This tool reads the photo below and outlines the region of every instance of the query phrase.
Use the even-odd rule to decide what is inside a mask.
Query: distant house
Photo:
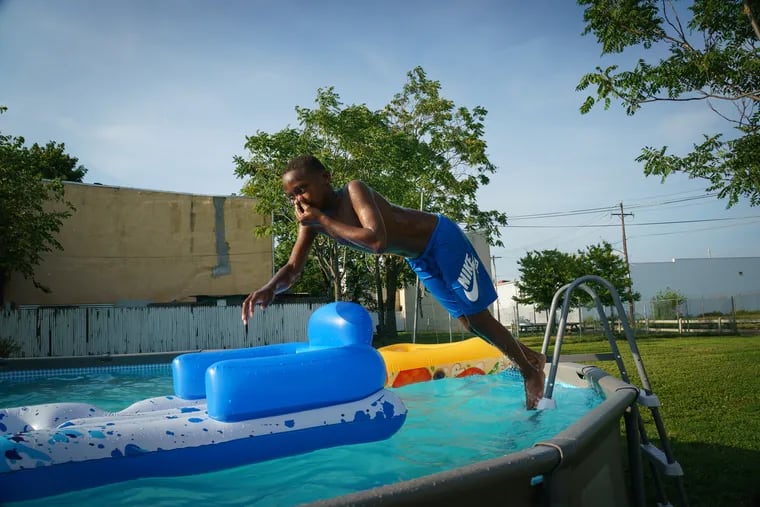
[[[500,321],[504,325],[514,332],[518,327],[523,330],[529,330],[534,331],[543,329],[543,327],[532,326],[529,324],[540,324],[545,325],[548,321],[548,311],[537,311],[535,305],[519,304],[513,299],[518,293],[514,280],[500,280],[497,282],[498,306],[494,310],[494,314]],[[585,313],[576,309],[570,309],[568,316],[568,322],[573,323],[580,322]],[[558,311],[561,310],[562,299],[559,302]]]
[[[70,305],[93,304],[138,305],[153,303],[188,302],[243,295],[264,284],[272,274],[272,243],[269,237],[256,238],[253,233],[255,226],[268,223],[269,219],[253,213],[254,199],[236,196],[206,196],[89,184],[64,182],[65,197],[77,210],[64,223],[57,237],[63,248],[45,254],[42,262],[35,270],[37,280],[52,290],[46,294],[16,272],[6,286],[5,301],[17,305]]]

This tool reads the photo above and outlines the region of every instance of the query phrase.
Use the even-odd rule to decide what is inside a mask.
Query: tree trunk
[[[5,303],[4,297],[4,293],[5,287],[9,277],[8,277],[4,271],[0,271],[0,307],[3,307]]]
[[[395,308],[395,304],[399,274],[403,268],[403,259],[395,256],[386,256],[385,287],[386,291],[385,314],[385,324],[384,337],[394,339],[398,337],[398,331],[396,327]]]
[[[333,280],[333,301],[340,301],[341,292],[341,279],[339,275],[338,256],[338,247],[336,242],[332,242],[331,247],[331,261],[332,271],[334,275]]]
[[[324,278],[327,288],[332,287],[334,301],[340,300],[336,296],[336,287],[340,287],[340,281],[337,270],[338,266],[337,258],[335,250],[336,246],[333,242],[326,244],[320,242],[318,238],[313,247],[313,254],[317,261],[321,273]]]

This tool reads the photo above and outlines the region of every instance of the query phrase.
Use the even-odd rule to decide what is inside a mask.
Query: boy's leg
[[[535,408],[538,402],[543,396],[545,379],[544,368],[546,358],[540,353],[534,351],[515,339],[507,329],[492,316],[488,310],[484,310],[475,314],[458,317],[465,327],[498,348],[518,365],[524,380],[526,395],[526,404],[529,409]]]

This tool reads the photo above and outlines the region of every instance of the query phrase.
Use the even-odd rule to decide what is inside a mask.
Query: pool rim
[[[449,470],[366,490],[304,504],[310,507],[329,507],[389,505],[430,505],[453,504],[457,498],[473,500],[479,496],[490,498],[496,488],[503,490],[513,505],[554,505],[559,497],[563,506],[609,505],[626,506],[630,500],[624,478],[620,436],[620,418],[639,397],[639,389],[594,366],[567,362],[558,364],[557,380],[571,385],[601,390],[605,396],[604,400],[573,424],[552,438],[535,443],[531,448]],[[576,482],[580,479],[592,476],[592,481],[603,474],[610,479],[585,486]]]

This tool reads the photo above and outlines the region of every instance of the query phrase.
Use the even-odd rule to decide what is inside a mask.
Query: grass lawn
[[[650,382],[662,405],[660,410],[675,457],[683,468],[685,485],[691,506],[717,507],[721,506],[760,507],[760,372],[760,336],[680,337],[659,338],[642,336],[637,338],[637,344]],[[610,352],[607,342],[585,336],[582,340],[567,335],[561,350],[563,354]],[[641,385],[626,340],[618,340],[618,344],[629,374],[636,385]],[[648,409],[640,407],[648,437],[657,442],[657,432]],[[617,365],[612,361],[589,362],[618,377]],[[421,343],[449,342],[448,336],[422,335],[417,341]],[[523,343],[540,350],[542,336],[522,337]],[[669,500],[677,506],[678,497],[672,480],[666,479]],[[648,496],[653,499],[653,483],[647,480]],[[398,341],[411,341],[410,337],[402,335]]]

